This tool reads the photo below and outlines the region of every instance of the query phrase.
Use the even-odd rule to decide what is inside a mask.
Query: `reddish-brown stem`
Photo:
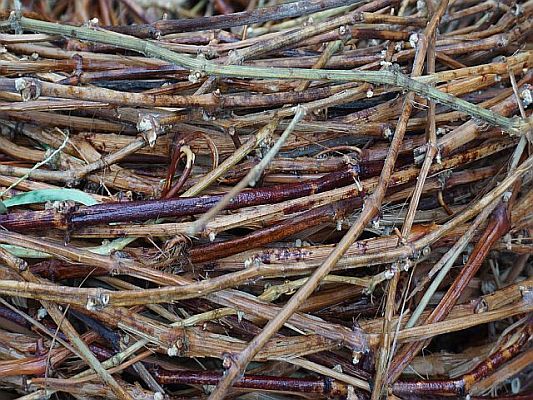
[[[37,375],[44,374],[49,367],[56,368],[68,358],[72,356],[71,351],[65,348],[59,349],[51,349],[49,354],[42,355],[37,357],[29,357],[17,360],[8,360],[0,361],[0,377],[28,375]],[[98,338],[98,334],[94,332],[90,332],[80,337],[88,344],[94,341]],[[47,365],[49,361],[51,365]]]
[[[249,375],[244,375],[235,382],[234,387],[240,388],[299,393],[315,393],[328,398],[338,398],[347,395],[347,390],[346,385],[326,377],[322,379],[304,378],[294,378],[279,376]],[[158,369],[153,372],[156,378],[161,384],[211,385],[216,385],[222,376],[221,374],[215,372],[205,371],[170,371],[162,369]]]
[[[170,198],[173,196],[167,196],[167,195],[171,188],[174,175],[177,169],[178,163],[181,158],[182,158],[182,154],[180,150],[182,145],[185,143],[184,139],[177,141],[177,134],[176,134],[173,141],[171,151],[171,155],[164,186],[161,194],[161,198]]]
[[[0,223],[4,228],[16,231],[21,230],[36,229],[77,227],[111,222],[142,221],[155,218],[172,217],[177,217],[200,214],[205,212],[219,202],[223,195],[212,195],[208,196],[148,201],[139,201],[123,203],[112,203],[102,204],[90,207],[83,207],[69,214],[63,214],[53,211],[42,211],[18,213],[0,215]],[[329,190],[350,184],[357,176],[357,168],[346,166],[340,171],[328,174],[321,178],[296,184],[288,184],[250,190],[241,192],[231,201],[226,209],[232,210],[244,207],[265,204],[271,204]]]
[[[430,395],[454,395],[463,396],[468,393],[473,384],[497,370],[501,366],[514,357],[520,352],[529,339],[529,332],[523,332],[518,341],[510,346],[499,350],[478,365],[470,372],[456,379],[444,380],[440,380],[406,381],[398,382],[393,385],[393,390],[396,395],[401,396],[405,394],[413,393]]]
[[[89,271],[91,271],[91,267],[87,265],[72,264],[65,261],[62,261],[53,259],[51,260],[46,260],[33,265],[30,267],[30,271],[34,274],[46,279],[53,281],[76,278],[83,278],[87,276]],[[91,273],[91,276],[105,275],[109,272],[102,268],[94,268]]]
[[[334,204],[328,204],[308,211],[293,218],[288,219],[264,229],[258,230],[238,238],[222,242],[198,246],[191,249],[189,253],[193,263],[201,263],[235,254],[276,241],[281,240],[311,227],[315,227],[321,224],[340,220],[357,207],[361,206],[362,202],[360,198],[354,198],[340,201]]]
[[[441,321],[446,317],[461,295],[468,284],[481,266],[483,261],[492,247],[501,237],[507,233],[510,228],[509,212],[508,207],[509,203],[501,202],[493,212],[491,218],[480,239],[476,244],[472,253],[463,269],[446,293],[444,297],[439,304],[432,312],[426,320],[425,324],[435,323]],[[401,348],[393,361],[389,370],[388,382],[391,383],[397,379],[403,370],[427,343],[427,341],[414,342]]]

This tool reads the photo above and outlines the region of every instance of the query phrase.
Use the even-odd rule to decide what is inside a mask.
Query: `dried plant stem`
[[[256,134],[252,136],[239,148],[229,157],[216,168],[202,177],[202,179],[184,193],[181,197],[188,197],[197,195],[213,183],[231,168],[241,161],[243,158],[264,141],[272,135],[278,124],[278,120],[274,120],[261,129]]]
[[[24,236],[15,234],[5,235],[0,235],[2,241],[11,242],[21,245],[59,254],[76,262],[81,262],[101,267],[115,274],[119,270],[132,276],[137,276],[156,283],[172,285],[161,289],[151,289],[156,296],[163,294],[162,302],[172,302],[170,298],[158,291],[176,290],[180,292],[188,287],[197,291],[190,296],[197,297],[203,295],[198,290],[198,285],[189,279],[180,276],[162,273],[131,262],[120,264],[108,257],[98,256],[89,252],[67,246],[59,245],[38,239],[29,240]],[[64,290],[60,293],[51,286],[45,287],[29,283],[24,283],[27,288],[33,287],[32,296],[57,296],[61,298],[60,302],[63,303],[67,300],[84,308],[89,303],[101,306],[112,305],[115,295],[121,294],[126,297],[129,304],[136,304],[157,303],[156,298],[152,296],[149,300],[143,296],[149,293],[144,290],[117,291],[95,290],[82,288],[78,289],[72,288],[67,289],[74,296],[66,296]],[[234,290],[224,290],[216,291],[211,280],[205,280],[200,286],[205,284],[213,289],[214,293],[207,295],[208,299],[222,305],[241,310],[247,314],[262,318],[266,316],[274,316],[277,312],[277,307],[268,306],[254,297]],[[290,322],[294,326],[307,330],[312,329],[324,336],[357,347],[361,345],[361,338],[353,333],[348,329],[336,324],[326,324],[302,314],[295,314]],[[236,275],[252,277],[256,275],[254,271],[260,267],[254,267],[252,271]],[[6,285],[17,290],[18,282],[6,281]],[[79,297],[80,293],[86,293],[88,297]],[[47,293],[40,293],[41,289],[46,289]],[[229,282],[227,278],[221,277],[223,281]]]
[[[264,170],[269,164],[281,148],[281,147],[298,123],[305,115],[306,111],[304,107],[298,105],[294,116],[290,123],[272,147],[259,163],[251,169],[245,177],[236,185],[213,207],[210,210],[203,214],[201,218],[193,223],[188,231],[188,234],[194,235],[204,230],[208,222],[222,210],[244,189],[249,185],[254,185],[259,179]]]
[[[229,54],[224,65],[241,64],[245,61],[271,52],[277,49],[289,46],[289,45],[304,41],[305,39],[326,31],[334,29],[342,25],[351,20],[350,13],[334,19],[330,21],[323,22],[316,25],[307,26],[302,29],[296,30],[286,35],[278,36],[257,42],[244,49],[236,50]],[[202,94],[211,90],[212,86],[215,81],[215,77],[210,77],[204,83],[194,94]],[[305,89],[295,90],[298,92]]]
[[[61,330],[67,337],[73,347],[77,350],[77,354],[92,368],[104,383],[108,385],[115,395],[122,400],[129,400],[133,399],[116,380],[103,368],[98,360],[90,350],[87,345],[80,337],[78,333],[70,322],[65,316],[57,304],[46,301],[43,301],[42,304]],[[40,284],[41,280],[35,276],[27,269],[21,272],[19,268],[14,271],[20,273],[21,277],[30,284]],[[20,260],[11,266],[21,265],[24,261]],[[12,256],[10,259],[14,259]]]
[[[489,390],[500,382],[504,382],[523,371],[533,363],[533,349],[530,348],[510,361],[505,364],[505,368],[501,368],[486,378],[479,381],[473,384],[469,392],[475,395],[479,395]]]
[[[281,377],[275,376],[266,376],[260,375],[256,376],[252,375],[244,375],[236,382],[235,387],[240,388],[266,390],[275,392],[298,393],[315,393],[322,396],[329,397],[339,397],[347,394],[346,386],[335,381],[331,382],[324,382],[324,380]],[[160,382],[168,384],[189,384],[216,385],[221,378],[220,374],[191,371],[192,372],[182,371],[172,373],[169,371],[158,371],[156,376]]]
[[[191,285],[153,289],[140,289],[136,291],[112,291],[106,290],[52,285],[34,282],[21,282],[9,280],[0,280],[0,291],[6,294],[43,300],[73,304],[78,306],[91,308],[90,304],[94,302],[105,305],[120,306],[129,306],[146,303],[162,303],[174,300],[193,298],[207,295],[222,289],[233,287],[248,280],[261,275],[266,276],[268,272],[268,268],[256,266],[244,270],[224,275],[218,278],[211,278],[198,283],[191,283]],[[152,274],[148,271],[140,274],[145,278]],[[129,269],[137,269],[131,265]]]
[[[17,180],[6,189],[0,193],[0,197],[3,197],[5,194],[7,192],[28,178],[33,176],[39,173],[38,169],[42,166],[49,162],[58,154],[62,151],[68,142],[69,138],[66,134],[65,138],[62,144],[47,157],[43,160],[35,165],[30,169],[23,169],[28,172],[26,172]]]
[[[100,169],[106,168],[113,164],[114,164],[131,154],[146,146],[148,142],[144,137],[140,137],[131,142],[123,148],[115,152],[102,157],[98,160],[90,163],[84,166],[72,171],[73,179],[80,179],[91,173],[92,173]]]
[[[54,211],[36,211],[29,225],[25,214],[0,216],[0,222],[5,228],[14,230],[25,229],[37,229],[49,227],[64,228],[77,228],[82,225],[138,220],[144,220],[167,217],[175,217],[193,215],[205,212],[222,199],[224,195],[212,195],[206,196],[123,203],[108,203],[97,206],[79,209],[68,216],[69,224],[65,219],[66,215],[61,215]],[[298,184],[281,185],[260,188],[239,193],[226,209],[237,209],[249,206],[278,203],[285,200],[322,192],[343,186],[353,181],[356,169],[350,166],[344,166],[339,171],[331,173],[317,179],[302,182]],[[491,151],[501,148],[496,146]],[[147,229],[151,226],[142,225]]]
[[[224,378],[210,396],[210,400],[218,400],[224,398],[227,391],[237,377],[244,369],[249,362],[271,336],[277,332],[286,321],[309,296],[313,292],[320,282],[333,268],[337,262],[357,238],[365,227],[379,210],[389,182],[403,137],[411,106],[411,93],[404,104],[409,112],[403,112],[398,124],[400,128],[396,131],[377,186],[374,192],[365,202],[360,216],[341,240],[322,265],[314,272],[306,283],[291,297],[277,317],[269,321],[261,333],[254,338],[243,352],[233,361]]]
[[[361,226],[356,223],[352,227],[322,265],[288,302],[280,313],[266,325],[260,335],[256,336],[249,346],[252,350],[256,351],[263,341],[268,340],[269,336],[277,328],[278,321],[285,321],[287,311],[292,312],[304,301],[298,296],[299,292],[302,297],[308,294],[305,292],[306,286],[310,294],[316,286],[320,279],[316,280],[317,272],[322,270],[326,266],[332,269],[335,263],[345,251],[339,254],[341,246],[343,250],[348,247],[351,242],[347,242],[347,238],[356,226],[361,231],[366,224]],[[519,177],[533,165],[533,158],[530,158],[519,166],[517,170],[512,174],[487,196],[482,199],[468,210],[454,219],[453,224],[449,222],[440,228],[426,236],[416,244],[412,244],[414,248],[422,248],[429,244],[448,230],[460,220],[465,221],[478,213],[495,199],[502,195]],[[241,353],[238,360],[233,360],[230,369],[224,380],[219,383],[220,389],[212,394],[218,396],[223,395],[229,386],[231,386],[231,380],[237,376],[239,372],[235,372],[233,376],[229,375],[229,372],[242,370],[247,362],[250,353],[246,352]],[[241,359],[247,361],[242,363],[237,364]],[[413,249],[409,246],[410,250],[409,255]],[[266,335],[267,339],[263,339]]]
[[[481,400],[493,395],[518,400],[529,397],[531,325],[533,278],[528,276],[533,248],[531,171],[533,52],[529,47],[533,1],[411,0],[314,0],[287,3],[271,0],[76,0],[17,2],[14,12],[0,10],[0,194],[0,324],[0,388],[32,400],[53,396],[142,400],[252,397],[256,396],[351,399],[470,397]],[[419,349],[431,341],[431,355],[423,357]]]
[[[306,369],[341,381],[358,388],[369,391],[370,387],[369,383],[359,378],[343,373],[341,373],[333,369],[324,367],[324,366],[308,360],[303,358],[291,358],[287,359],[281,359],[284,361],[298,366]]]
[[[203,60],[198,60],[170,51],[150,42],[109,31],[94,30],[82,27],[74,27],[40,21],[14,15],[12,24],[26,29],[45,33],[63,35],[89,41],[108,44],[135,51],[192,69],[201,75],[201,73],[238,77],[314,80],[360,81],[377,84],[387,84],[399,86],[403,88],[467,114],[503,129],[510,133],[520,134],[529,128],[529,122],[509,119],[501,116],[460,99],[437,90],[429,85],[418,82],[403,75],[388,71],[352,71],[348,72],[344,71],[303,69],[263,68],[240,66],[222,66]]]
[[[507,203],[500,203],[492,213],[492,217],[482,236],[476,245],[469,259],[462,272],[455,280],[443,299],[426,320],[426,324],[440,321],[447,315],[450,309],[455,303],[466,285],[477,271],[494,243],[510,229],[510,223],[509,221]],[[397,379],[403,369],[422,348],[427,342],[423,341],[411,344],[401,349],[392,364],[388,381],[393,382]]]
[[[152,25],[123,27],[119,28],[113,27],[107,27],[115,30],[124,31],[140,37],[153,37],[163,34],[168,34],[176,32],[183,32],[207,29],[222,29],[259,23],[269,21],[273,21],[315,13],[333,8],[355,4],[359,3],[362,0],[351,0],[347,1],[331,0],[312,0],[310,1],[300,1],[289,4],[285,4],[248,11],[215,16],[190,19],[170,20],[162,20]]]
[[[186,233],[190,223],[165,223],[154,225],[135,225],[100,228],[78,228],[82,225],[138,220],[145,220],[151,218],[192,215],[206,211],[222,198],[221,194],[192,198],[180,198],[166,200],[103,204],[76,210],[69,214],[62,213],[52,210],[0,215],[0,222],[5,228],[18,231],[22,230],[43,229],[53,227],[61,229],[69,228],[78,230],[85,236],[90,237],[92,231],[99,235],[104,234],[108,237],[119,235],[141,236],[146,234],[155,235],[174,235],[178,233]],[[321,178],[300,183],[263,188],[242,192],[226,209],[242,209],[238,215],[220,216],[208,224],[208,231],[216,233],[237,226],[241,226],[284,210],[302,209],[308,204],[321,205],[361,194],[358,185],[344,186],[356,179],[357,166],[344,166],[340,171],[325,175]],[[491,143],[450,158],[432,166],[431,174],[491,155],[510,147],[511,143]],[[412,167],[393,173],[391,186],[406,183],[416,178],[419,172],[419,168]],[[362,182],[366,192],[372,192],[377,184],[377,178],[370,178]],[[254,208],[246,210],[242,207],[266,204],[271,203],[269,208]],[[299,196],[309,196],[304,202]],[[298,200],[283,201],[296,198]]]
[[[401,272],[396,270],[388,285],[383,330],[383,342],[380,348],[376,370],[376,376],[372,393],[372,400],[380,399],[387,373],[391,347],[390,323],[396,309],[396,292]],[[409,236],[422,191],[434,157],[436,153],[435,112],[435,103],[430,100],[428,118],[428,140],[426,157],[420,171],[414,191],[401,232],[402,239]],[[439,6],[425,29],[416,54],[411,75],[418,76],[422,74],[424,60],[428,57],[428,73],[434,72],[435,56],[435,31],[441,18],[447,10],[448,1],[444,0],[440,2]],[[397,135],[399,129],[405,132],[412,108],[411,102],[415,99],[411,91],[407,96],[403,106],[402,113],[397,128]]]
[[[35,378],[31,380],[32,384],[40,385],[44,384],[45,385],[52,383],[58,383],[60,382],[66,385],[74,385],[84,383],[93,380],[98,377],[96,374],[88,374],[82,377],[73,377],[68,379],[48,378]],[[127,360],[116,366],[108,368],[108,372],[112,374],[119,372],[129,367],[137,365],[144,365],[139,362],[153,354],[148,349],[132,358],[131,360]]]
[[[6,307],[12,310],[23,317],[26,320],[41,331],[43,333],[53,338],[54,334],[50,332],[50,330],[41,323],[33,318],[17,309],[7,302],[4,299],[0,298],[0,303]],[[59,337],[55,337],[55,341],[59,343],[73,354],[76,354],[76,350],[68,343]]]
[[[69,339],[73,346],[78,350],[79,354],[96,373],[105,384],[113,391],[117,398],[127,400],[133,399],[130,395],[112,376],[108,371],[103,368],[98,360],[83,341],[80,338],[75,329],[67,319],[63,319],[61,324],[59,320],[58,323],[61,327],[61,329]],[[47,310],[54,319],[63,314],[57,313],[50,308]],[[56,305],[52,305],[53,307],[57,307]]]
[[[313,69],[321,69],[325,67],[330,59],[343,45],[343,40],[338,40],[329,43],[324,50],[317,62],[313,65]],[[307,89],[311,83],[311,81],[302,81],[296,89],[296,91],[302,91]]]
[[[222,257],[226,257],[246,250],[273,242],[285,238],[314,227],[320,226],[321,224],[334,223],[341,221],[358,206],[362,203],[358,199],[348,199],[332,204],[327,204],[304,212],[298,215],[263,229],[255,231],[236,239],[204,245],[196,246],[189,251],[191,261],[195,264],[202,263]]]
[[[421,382],[399,382],[395,384],[393,389],[396,394],[400,395],[414,392],[425,393],[426,391],[435,392],[442,394],[449,394],[461,395],[468,393],[473,384],[481,378],[486,376],[497,368],[517,355],[528,340],[529,332],[521,332],[517,341],[513,344],[507,347],[500,349],[477,366],[470,372],[454,380],[448,380]]]
[[[499,202],[495,200],[491,205],[487,206],[476,218],[470,225],[468,229],[463,235],[441,259],[436,263],[428,274],[421,286],[435,276],[435,278],[422,297],[406,325],[409,328],[415,326],[416,323],[432,297],[460,254],[471,240],[476,230],[490,215]]]

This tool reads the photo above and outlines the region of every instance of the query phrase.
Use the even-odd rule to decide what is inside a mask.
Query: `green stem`
[[[88,41],[107,44],[141,53],[147,56],[157,58],[192,70],[192,74],[200,77],[204,74],[231,77],[264,78],[301,80],[358,81],[376,84],[395,85],[458,111],[463,112],[492,125],[497,126],[512,134],[521,134],[529,128],[530,122],[516,118],[507,118],[456,97],[440,91],[431,86],[408,77],[400,73],[389,71],[349,71],[282,68],[262,68],[245,66],[219,65],[204,59],[197,59],[171,51],[152,42],[113,32],[82,27],[69,26],[26,18],[12,13],[10,18],[13,27],[19,27],[33,31],[70,37]]]

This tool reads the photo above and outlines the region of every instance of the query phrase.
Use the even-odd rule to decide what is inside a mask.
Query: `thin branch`
[[[520,134],[529,128],[530,122],[506,118],[472,104],[456,97],[442,92],[428,85],[416,81],[398,73],[387,71],[347,71],[270,68],[260,68],[241,66],[221,66],[205,60],[199,60],[188,57],[163,48],[151,42],[112,32],[81,27],[74,27],[34,20],[13,14],[12,24],[26,29],[45,33],[61,35],[94,42],[108,44],[142,53],[151,57],[155,57],[192,70],[192,75],[200,77],[205,74],[221,75],[231,77],[238,77],[311,80],[348,81],[360,81],[377,84],[386,84],[398,86],[434,101],[470,115],[483,121],[501,128],[510,133]]]

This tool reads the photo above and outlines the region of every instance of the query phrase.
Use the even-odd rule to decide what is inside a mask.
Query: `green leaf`
[[[0,215],[3,211],[2,204],[6,209],[10,207],[29,204],[44,203],[50,201],[74,201],[74,202],[89,206],[99,203],[93,197],[82,191],[75,189],[42,189],[20,194],[0,202]]]

